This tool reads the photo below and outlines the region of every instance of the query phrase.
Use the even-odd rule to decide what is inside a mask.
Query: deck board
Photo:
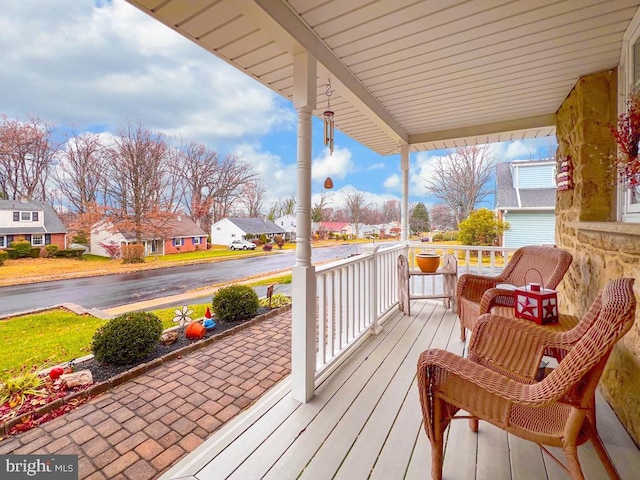
[[[458,338],[459,328],[455,314],[436,301],[414,300],[411,305],[411,317],[398,313],[388,319],[381,334],[371,336],[337,369],[322,381],[313,400],[305,405],[291,399],[285,383],[231,423],[164,475],[163,480],[191,476],[197,479],[249,478],[286,479],[302,478],[319,479],[430,479],[431,451],[423,426],[415,376],[417,357],[422,350],[439,347],[462,355],[466,346]],[[478,434],[471,432],[465,420],[458,420],[448,429],[443,478],[467,478],[504,480],[526,478],[565,479],[567,474],[533,444],[514,437],[483,421]],[[602,397],[598,395],[598,427],[604,442],[623,479],[634,479],[640,469],[640,453]],[[590,444],[578,449],[587,479],[602,478],[603,470]]]

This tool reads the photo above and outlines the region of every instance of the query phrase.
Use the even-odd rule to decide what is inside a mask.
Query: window
[[[13,221],[16,222],[20,221],[20,212],[13,212]]]
[[[196,245],[200,244],[201,243],[200,241],[200,237],[193,237],[193,244]]]
[[[2,248],[6,247],[6,237],[4,236],[0,236],[0,248]]]
[[[619,90],[624,93],[619,102],[618,109],[621,113],[626,107],[625,102],[629,93],[633,91],[639,91],[640,87],[640,23],[636,20],[629,25],[628,31],[633,32],[628,41],[625,42],[624,50],[625,54],[619,70]],[[640,222],[640,187],[625,188],[622,184],[619,184],[618,193],[619,203],[619,212],[618,219],[627,222]]]
[[[21,220],[24,221],[30,221],[31,219],[31,212],[21,212]]]
[[[175,238],[173,242],[173,245],[177,247],[179,247],[183,246],[183,239],[181,238]]]
[[[37,220],[38,222],[39,217],[39,213],[37,212],[32,212],[32,221],[36,222]]]
[[[43,246],[44,244],[44,235],[40,234],[33,234],[31,237],[31,242],[32,246]]]

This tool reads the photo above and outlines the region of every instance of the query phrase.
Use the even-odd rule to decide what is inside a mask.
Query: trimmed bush
[[[57,257],[72,258],[79,258],[83,255],[84,251],[83,249],[60,249],[56,251],[54,255]]]
[[[219,289],[212,300],[212,309],[217,319],[222,323],[229,322],[246,320],[254,317],[257,315],[259,304],[258,296],[252,288],[246,285],[233,285]]]
[[[17,252],[17,258],[29,257],[31,254],[31,242],[24,240],[19,240],[11,243],[9,246]]]
[[[263,245],[263,251],[271,251],[273,248],[273,244],[269,244],[271,243]]]
[[[55,257],[59,249],[58,245],[54,244],[49,244],[44,247],[41,252],[41,256],[47,258]]]
[[[5,260],[9,259],[9,255],[6,251],[0,250],[0,265],[3,265]]]
[[[30,254],[31,258],[39,258],[41,253],[41,249],[38,247],[32,247],[30,251]]]
[[[17,259],[18,257],[18,252],[13,248],[6,248],[5,251],[8,255],[8,258],[11,259]]]
[[[122,245],[121,250],[121,254],[124,264],[145,263],[144,254],[144,245],[138,244],[131,244],[129,245]]]
[[[95,359],[100,363],[120,365],[129,365],[141,361],[151,353],[159,342],[162,331],[162,322],[155,314],[144,312],[130,312],[111,319],[104,325],[97,330],[93,337],[91,346]]]

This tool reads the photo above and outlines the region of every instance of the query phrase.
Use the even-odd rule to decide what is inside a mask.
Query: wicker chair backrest
[[[541,275],[543,287],[553,289],[559,284],[570,265],[572,261],[572,257],[570,253],[565,250],[548,246],[527,246],[520,248],[516,251],[500,276],[503,282],[518,286],[522,286],[529,282],[533,282],[538,283]],[[538,274],[533,270],[537,270]]]
[[[636,302],[633,291],[634,278],[623,278],[610,281],[599,297],[601,304],[599,312],[594,318],[591,326],[575,344],[569,353],[549,375],[539,383],[530,385],[530,395],[532,403],[539,403],[543,399],[545,403],[556,401],[568,393],[571,388],[582,383],[593,385],[594,389],[596,384],[589,376],[594,375],[600,376],[603,368],[594,368],[607,358],[616,342],[632,327],[635,317]],[[585,398],[594,392],[583,391]]]

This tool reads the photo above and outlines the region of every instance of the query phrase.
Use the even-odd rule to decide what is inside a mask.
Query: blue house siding
[[[519,247],[527,245],[550,244],[555,244],[555,216],[553,211],[539,212],[527,211],[521,212],[510,212],[504,216],[504,220],[509,223],[510,229],[504,233],[504,247]]]

